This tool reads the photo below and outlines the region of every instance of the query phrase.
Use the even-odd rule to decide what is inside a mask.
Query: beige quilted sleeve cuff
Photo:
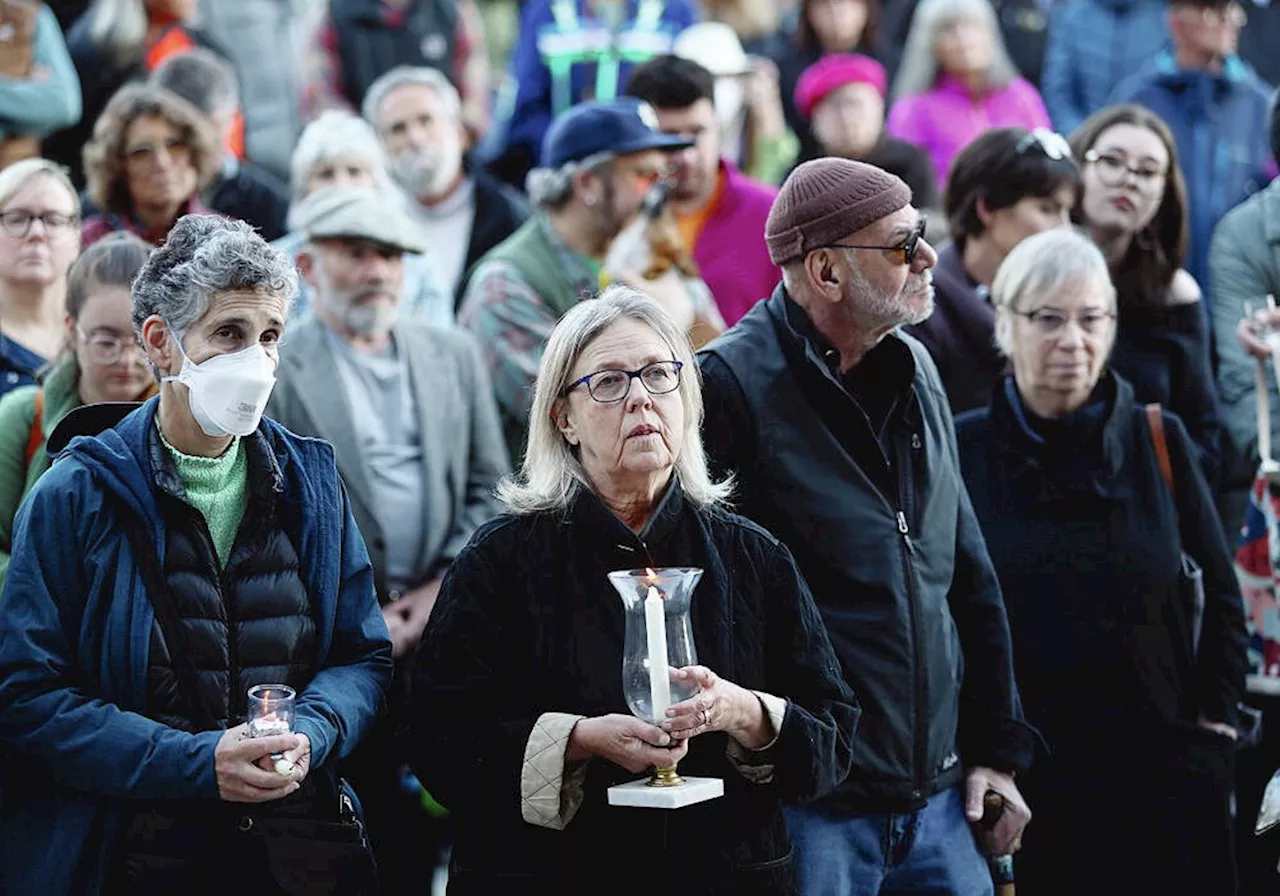
[[[530,824],[555,830],[564,830],[581,805],[587,762],[574,762],[566,769],[565,755],[570,735],[575,725],[583,716],[557,712],[542,713],[536,721],[526,745],[521,775],[521,809],[523,819]]]
[[[730,762],[742,777],[754,784],[766,784],[772,782],[775,772],[774,764],[770,760],[770,751],[776,742],[783,725],[787,706],[787,700],[761,691],[752,691],[759,700],[775,735],[769,743],[757,750],[750,750],[734,739],[729,737],[726,753]]]

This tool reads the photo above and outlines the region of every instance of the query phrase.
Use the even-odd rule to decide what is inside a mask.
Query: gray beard
[[[390,169],[393,177],[400,186],[415,197],[434,196],[440,192],[440,167],[432,164],[421,156],[411,151],[403,151],[390,159]]]

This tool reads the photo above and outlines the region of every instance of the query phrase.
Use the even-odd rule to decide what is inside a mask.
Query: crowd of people
[[[1261,537],[1265,576],[1242,585],[1241,544],[1280,478],[1269,448],[1280,439],[1280,385],[1269,362],[1280,328],[1280,5],[1247,0],[0,0],[0,893],[76,896],[189,893],[326,894],[638,893],[673,885],[701,895],[991,894],[1011,875],[1023,896],[1164,892],[1200,896],[1271,894],[1280,879],[1280,835],[1253,833],[1265,786],[1280,760],[1280,536]],[[689,621],[698,660],[671,673],[689,696],[653,719],[630,710],[622,676],[625,620],[611,571],[701,569]],[[609,788],[672,764],[724,783],[720,797],[669,811],[611,806]],[[255,703],[261,685],[296,697],[289,710]]]

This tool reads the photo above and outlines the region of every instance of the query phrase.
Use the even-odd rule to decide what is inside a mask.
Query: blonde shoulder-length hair
[[[936,43],[939,32],[957,20],[974,20],[986,26],[992,40],[992,60],[988,75],[988,87],[997,90],[1007,87],[1019,74],[1008,55],[993,7],[989,0],[923,0],[916,9],[904,47],[902,58],[892,91],[893,99],[926,93],[936,86],[940,72],[936,52]]]
[[[685,420],[683,439],[674,466],[685,495],[696,504],[707,506],[724,503],[733,489],[731,478],[718,483],[711,480],[701,437],[703,411],[701,381],[690,340],[654,299],[628,286],[613,283],[595,299],[582,301],[565,314],[553,329],[539,366],[534,392],[525,456],[519,474],[502,480],[496,494],[509,511],[519,515],[566,510],[581,489],[593,491],[576,449],[568,443],[556,425],[554,417],[582,351],[614,323],[627,318],[649,325],[671,349],[673,358],[683,364],[679,389]]]

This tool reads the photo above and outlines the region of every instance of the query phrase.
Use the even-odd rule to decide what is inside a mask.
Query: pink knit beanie
[[[833,92],[850,83],[866,83],[874,87],[882,98],[886,95],[887,79],[884,67],[870,57],[854,54],[830,54],[806,68],[799,78],[794,94],[794,102],[797,109],[805,118],[811,118],[815,107]]]
[[[835,242],[908,205],[911,200],[911,191],[900,178],[872,165],[840,158],[824,157],[801,164],[787,178],[774,201],[766,222],[765,239],[771,261],[779,266],[803,257],[810,251]]]

